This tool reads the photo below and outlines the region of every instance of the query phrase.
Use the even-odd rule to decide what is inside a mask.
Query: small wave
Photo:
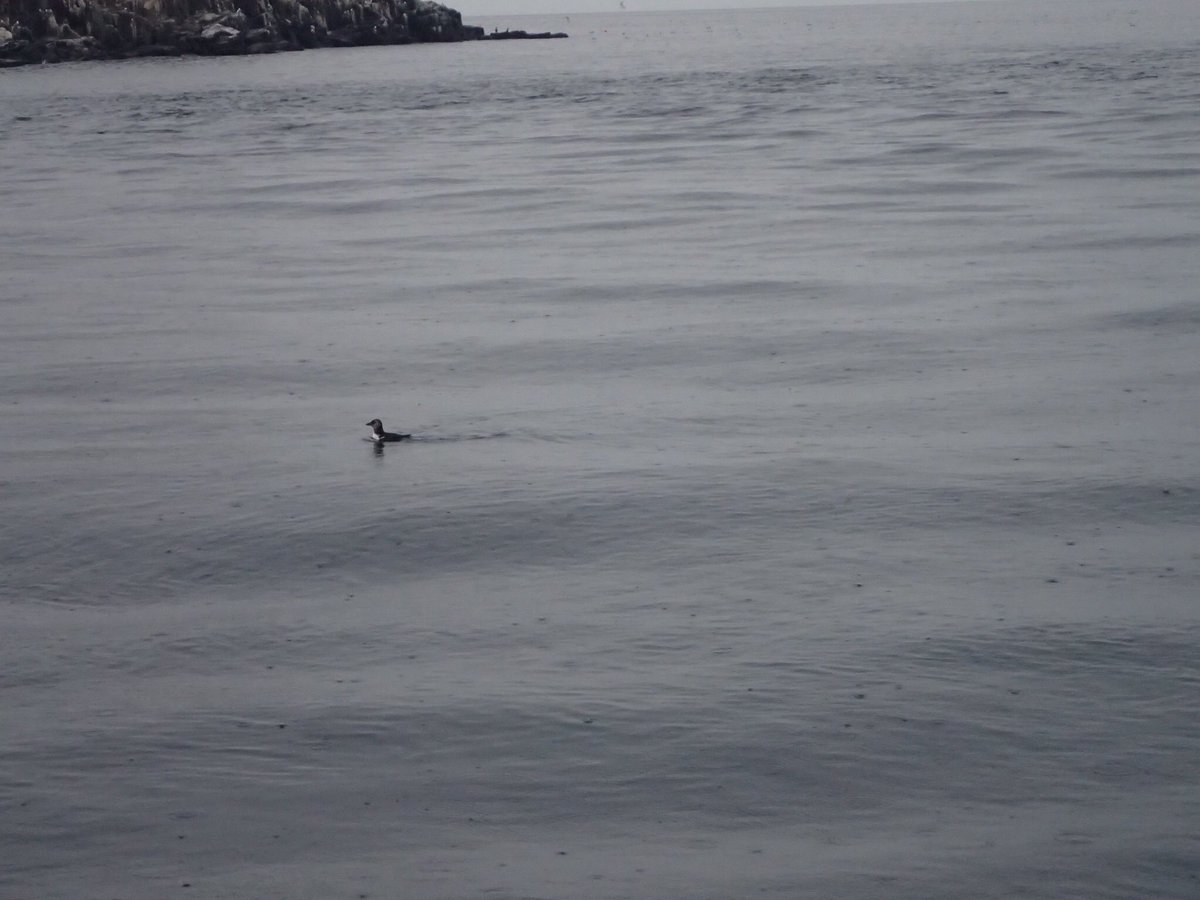
[[[496,431],[495,432],[450,434],[414,434],[411,439],[411,443],[441,443],[471,441],[488,440],[509,437],[509,431]]]
[[[512,439],[529,443],[570,443],[582,438],[591,437],[592,433],[547,433],[521,429],[519,430],[501,430],[485,432],[445,433],[414,433],[410,439],[406,440],[404,444],[436,444],[505,439]],[[370,442],[370,437],[364,439]]]
[[[1200,328],[1200,306],[1186,304],[1167,305],[1142,310],[1112,314],[1102,317],[1103,322],[1126,328],[1155,330],[1194,331]]]

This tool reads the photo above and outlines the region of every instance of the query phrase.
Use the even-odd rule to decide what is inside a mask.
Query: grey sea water
[[[570,41],[316,51],[272,57],[67,65],[0,72],[0,896],[7,898],[203,898],[1193,898],[1200,895],[1200,650],[1200,4],[1101,2],[955,4],[481,21],[487,27],[569,30]],[[415,441],[375,450],[362,423],[376,416]]]

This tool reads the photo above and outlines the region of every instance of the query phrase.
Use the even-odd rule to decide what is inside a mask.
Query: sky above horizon
[[[632,12],[637,11],[727,8],[749,8],[769,6],[815,6],[872,3],[893,3],[920,2],[920,0],[441,0],[467,17],[479,17],[516,14],[565,14],[589,12],[619,12],[622,8]]]

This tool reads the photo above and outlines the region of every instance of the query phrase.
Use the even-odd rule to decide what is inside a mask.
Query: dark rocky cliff
[[[138,56],[192,54],[219,55],[272,52],[310,47],[477,40],[485,37],[482,28],[464,25],[459,12],[428,0],[0,0],[0,65]]]

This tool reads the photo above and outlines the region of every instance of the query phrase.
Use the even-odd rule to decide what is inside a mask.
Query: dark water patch
[[[823,130],[815,128],[797,127],[784,127],[773,133],[776,137],[794,140],[795,139],[812,139],[827,136],[827,132]]]
[[[677,214],[643,215],[633,219],[616,216],[601,218],[593,217],[585,221],[565,223],[548,224],[542,228],[531,228],[527,225],[517,228],[523,234],[545,234],[550,232],[576,234],[581,234],[635,231],[657,231],[661,229],[668,229],[689,223],[691,218]],[[507,228],[484,233],[509,233],[513,230]]]
[[[24,401],[80,403],[90,410],[100,403],[126,407],[122,412],[111,412],[112,419],[128,417],[149,430],[167,419],[178,419],[176,437],[194,443],[202,434],[195,431],[196,419],[204,420],[209,414],[202,397],[215,388],[255,388],[259,396],[292,397],[299,391],[313,390],[362,378],[362,365],[335,354],[324,359],[277,360],[269,366],[237,356],[174,360],[146,359],[121,362],[92,361],[47,365],[38,378],[12,383],[13,392]],[[390,367],[396,372],[419,368],[420,360],[399,361]],[[99,423],[84,436],[95,439],[112,426]],[[173,329],[163,329],[163,336],[173,338],[182,333]],[[139,409],[133,408],[140,400],[147,404]],[[198,347],[190,352],[203,353]]]
[[[307,177],[302,179],[282,177],[277,177],[268,181],[239,186],[239,195],[246,198],[261,197],[270,197],[282,195],[290,199],[296,195],[312,191],[314,187],[313,181]],[[322,176],[319,186],[322,191],[349,192],[361,187],[360,178],[327,174]],[[467,179],[448,175],[442,175],[440,181],[458,184],[462,183]],[[422,178],[427,182],[432,179]]]
[[[952,672],[963,670],[1021,677],[1039,675],[1076,679],[1080,683],[1104,681],[1113,690],[1117,673],[1125,690],[1133,692],[1126,700],[1170,702],[1170,697],[1182,698],[1200,684],[1200,653],[1197,649],[1200,630],[1187,624],[1170,630],[1090,623],[1062,623],[1038,626],[1020,626],[960,636],[937,636],[909,644],[900,652],[934,671]],[[1117,696],[1089,696],[1088,703],[1102,703]]]
[[[1168,330],[1173,333],[1181,331],[1189,333],[1200,329],[1200,303],[1195,304],[1181,304],[1121,313],[1108,314],[1098,318],[1097,323],[1100,328],[1113,327],[1160,332]]]
[[[252,693],[229,696],[217,710],[198,707],[142,721],[115,723],[99,735],[68,726],[6,749],[7,761],[29,766],[35,755],[44,778],[54,782],[70,772],[140,777],[160,785],[200,780],[226,791],[264,779],[281,790],[332,794],[358,780],[353,773],[372,772],[373,795],[429,812],[433,821],[471,813],[507,826],[546,824],[586,817],[631,822],[644,814],[649,796],[659,816],[719,830],[815,819],[830,823],[868,814],[940,804],[984,803],[1006,811],[1034,802],[1070,802],[1080,789],[1112,791],[1127,783],[1186,785],[1189,753],[1200,735],[1185,713],[1198,673],[1194,664],[1180,673],[1180,653],[1192,654],[1185,641],[1146,633],[1075,633],[1064,627],[1056,633],[1028,630],[937,638],[889,651],[796,645],[795,653],[840,657],[852,665],[793,669],[730,666],[719,679],[698,665],[691,685],[664,681],[658,667],[603,675],[588,686],[585,672],[527,694],[521,665],[500,667],[491,679],[438,680],[450,667],[400,658],[387,670],[361,669],[389,701],[297,702],[281,709],[263,706]],[[641,682],[637,691],[605,684],[611,676]],[[305,787],[318,772],[323,784]]]
[[[965,490],[959,495],[956,490],[945,497],[949,502],[944,513],[948,524],[960,515],[969,518],[977,516],[1005,521],[1021,520],[1030,524],[1063,521],[1113,521],[1151,525],[1186,522],[1200,517],[1200,482],[1174,483],[1167,489],[1161,483],[1101,481],[1084,479],[1073,479],[1051,484],[1024,482],[1019,477],[996,483],[994,490]]]
[[[632,707],[583,696],[578,705],[546,696],[537,704],[508,700],[450,700],[433,693],[428,704],[399,692],[393,705],[277,711],[241,703],[226,711],[197,711],[106,731],[81,754],[77,736],[66,734],[6,753],[10,764],[38,754],[38,768],[51,784],[72,772],[127,780],[135,767],[155,784],[181,786],[202,779],[213,789],[238,790],[265,783],[280,791],[309,795],[349,784],[345,762],[373,774],[375,803],[401,802],[407,810],[426,809],[432,822],[470,813],[504,826],[541,825],[599,817],[611,822],[638,820],[652,795],[659,817],[684,817],[695,827],[733,830],[752,823],[783,824],[810,816],[829,822],[875,812],[907,795],[906,806],[932,802],[988,802],[1011,808],[1037,799],[1064,798],[1070,789],[1053,785],[1078,758],[1053,753],[1054,740],[1026,741],[1006,727],[970,720],[950,721],[834,711],[791,692],[776,693],[771,701],[744,703],[739,695],[704,697],[669,691],[655,703]],[[999,766],[986,781],[955,780],[948,772],[962,772],[965,764]],[[1038,766],[1021,767],[1039,751],[1047,754]],[[305,787],[318,774],[326,786]]]
[[[1042,145],[1034,145],[1015,147],[978,147],[955,145],[953,149],[953,159],[975,162],[982,164],[991,163],[1012,163],[1056,158],[1073,155],[1071,150]]]
[[[716,211],[728,211],[752,206],[756,199],[752,194],[733,190],[719,190],[708,188],[692,188],[675,191],[670,195],[673,203],[686,208]]]
[[[1078,115],[1072,111],[1052,108],[1011,108],[978,114],[972,118],[983,120],[993,120],[1010,122],[1014,120],[1020,121],[1065,118]]]
[[[819,189],[819,193],[845,195],[869,195],[880,198],[919,196],[936,197],[944,195],[973,195],[1012,190],[1017,186],[1010,182],[993,180],[948,179],[941,180],[912,179],[885,181],[873,181],[852,186],[843,184]],[[856,160],[848,160],[851,164],[875,166],[878,161],[872,158],[863,158]]]
[[[830,296],[842,297],[845,289],[835,282],[806,275],[797,275],[794,279],[780,278],[744,279],[723,277],[703,280],[684,278],[670,280],[648,279],[626,282],[611,280],[603,284],[582,283],[572,278],[531,277],[526,275],[499,282],[488,280],[462,281],[461,290],[485,290],[489,284],[513,292],[527,300],[551,304],[563,311],[575,304],[621,304],[663,301],[671,304],[704,303],[746,300],[780,302]],[[524,348],[530,356],[514,355],[510,348],[493,351],[507,355],[514,365],[521,367],[528,361],[534,364],[544,355],[556,355],[560,348],[580,341],[615,342],[621,339],[608,334],[588,334],[569,340],[546,337]],[[643,330],[639,328],[628,336],[630,354],[637,353],[640,342],[635,335]],[[669,321],[656,321],[647,325],[649,331],[672,327]],[[708,335],[718,341],[737,339],[727,336]],[[491,353],[485,348],[477,348],[476,353]],[[463,360],[463,366],[480,357],[472,356],[472,360]],[[678,329],[681,334],[686,330],[681,324]],[[645,362],[653,363],[652,355]]]
[[[281,192],[276,198],[242,196],[237,199],[236,204],[240,213],[251,215],[264,214],[315,218],[320,217],[344,217],[373,216],[401,212],[413,204],[412,196],[378,197],[369,199],[325,196],[298,196]],[[230,206],[228,198],[213,197],[205,198],[193,197],[180,203],[181,211],[216,214]]]
[[[954,145],[942,142],[934,142],[930,143],[915,143],[899,147],[895,147],[885,151],[885,156],[904,157],[911,156],[918,157],[942,155],[955,150]]]
[[[1102,238],[1073,239],[1062,236],[1044,238],[1044,246],[1057,249],[1110,250],[1143,250],[1166,249],[1177,247],[1193,247],[1200,248],[1200,232],[1192,233],[1149,235],[1120,235]]]
[[[659,559],[691,558],[702,542],[719,538],[736,522],[740,543],[757,535],[767,547],[791,532],[818,528],[829,535],[944,533],[988,523],[992,527],[1048,528],[1086,521],[1162,527],[1200,519],[1200,486],[1173,484],[1168,494],[1158,485],[1090,483],[1035,484],[1017,477],[995,482],[991,489],[859,483],[853,489],[820,487],[804,474],[810,463],[799,458],[763,463],[760,483],[742,478],[725,488],[718,482],[698,491],[699,473],[657,481],[636,477],[630,490],[608,476],[552,491],[527,478],[521,483],[452,487],[416,494],[391,481],[306,489],[303,504],[256,489],[231,495],[238,508],[216,504],[170,513],[161,522],[151,505],[135,517],[130,510],[81,508],[53,545],[40,544],[39,558],[60,561],[55,572],[28,556],[33,545],[10,534],[3,562],[14,598],[94,604],[171,598],[197,590],[254,589],[286,578],[304,586],[331,583],[351,572],[401,578],[434,576],[452,571],[485,573],[529,566],[580,566],[598,561],[641,560],[648,541],[659,548]],[[419,467],[421,449],[446,448],[491,438],[460,438],[386,448],[387,459]],[[558,444],[538,436],[536,444],[570,453],[580,439]],[[1109,577],[1148,575],[1125,566]],[[529,448],[530,439],[513,438],[513,442]]]
[[[1092,167],[1076,165],[1051,172],[1055,178],[1067,179],[1151,180],[1182,178],[1193,178],[1200,174],[1200,168],[1190,167],[1169,167],[1141,166],[1125,168],[1101,167]]]
[[[771,93],[786,93],[790,95],[798,89],[830,84],[836,82],[837,76],[828,70],[815,70],[804,68],[768,68],[751,73],[744,77],[743,85],[750,90]]]

